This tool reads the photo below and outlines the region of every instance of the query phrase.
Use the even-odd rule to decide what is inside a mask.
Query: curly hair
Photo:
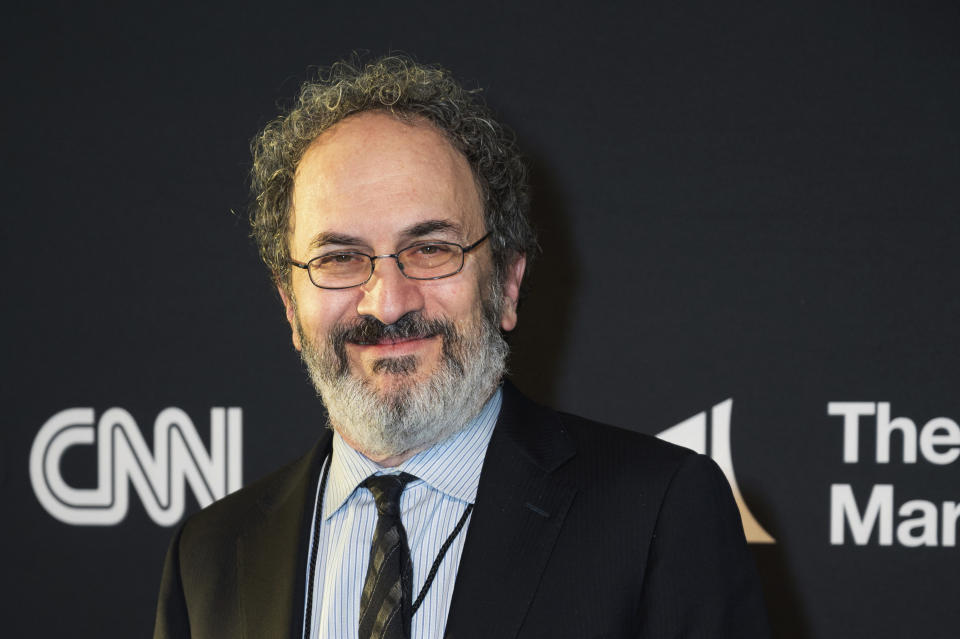
[[[486,228],[491,234],[495,283],[502,282],[508,266],[521,254],[532,260],[538,245],[529,218],[529,199],[527,169],[519,153],[513,133],[493,118],[488,108],[476,98],[477,91],[466,91],[445,68],[420,64],[405,56],[385,56],[363,65],[341,61],[302,86],[292,109],[270,122],[252,142],[251,196],[250,219],[252,234],[262,258],[278,284],[288,288],[290,274],[288,237],[296,167],[309,146],[318,136],[352,114],[374,110],[385,111],[404,121],[424,119],[437,128],[468,160],[482,199]]]

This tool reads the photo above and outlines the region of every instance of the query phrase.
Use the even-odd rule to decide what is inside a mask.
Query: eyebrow
[[[402,230],[400,236],[408,240],[439,232],[451,232],[459,235],[461,231],[460,225],[448,220],[434,219],[416,223]],[[358,237],[338,232],[321,232],[310,243],[310,248],[319,248],[329,245],[356,246],[365,246],[365,241]]]
[[[362,246],[365,243],[360,238],[342,233],[332,232],[320,232],[313,240],[310,245],[311,248],[319,248],[328,245]]]
[[[417,223],[403,230],[401,236],[412,239],[439,232],[450,232],[459,235],[462,230],[460,225],[448,220],[436,219]]]

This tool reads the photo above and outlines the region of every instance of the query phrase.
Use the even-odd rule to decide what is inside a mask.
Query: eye
[[[416,244],[401,251],[400,258],[404,266],[404,273],[409,277],[427,279],[447,275],[442,271],[450,265],[454,266],[454,271],[459,263],[460,253],[459,245],[439,242],[428,243]]]
[[[419,256],[432,257],[445,255],[451,253],[453,247],[445,244],[422,244],[411,247],[411,253]]]
[[[313,268],[325,270],[332,269],[341,269],[365,265],[366,259],[364,255],[356,253],[330,253],[314,259],[310,263]]]

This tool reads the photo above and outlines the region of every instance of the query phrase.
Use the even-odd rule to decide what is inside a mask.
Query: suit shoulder
[[[193,540],[211,535],[231,534],[264,515],[275,504],[283,500],[293,491],[305,486],[322,460],[318,444],[310,452],[244,487],[218,500],[191,516],[184,522],[182,537],[186,540]]]
[[[687,457],[696,456],[695,452],[687,448],[670,443],[650,435],[606,424],[575,415],[561,412],[557,413],[558,419],[564,429],[577,445],[578,451],[590,454],[601,454],[621,451],[628,454],[637,461],[673,464],[681,464]]]
[[[588,479],[609,489],[615,486],[643,486],[649,496],[658,495],[663,499],[670,493],[676,498],[686,498],[691,490],[701,496],[729,489],[721,471],[712,459],[687,448],[661,440],[651,435],[628,430],[565,413],[557,413],[558,420],[564,433],[574,442],[576,453],[568,470],[572,476]]]

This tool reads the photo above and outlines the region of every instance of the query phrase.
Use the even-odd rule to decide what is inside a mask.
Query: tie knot
[[[398,517],[400,513],[400,497],[405,487],[409,482],[414,481],[416,477],[407,473],[401,473],[397,475],[372,475],[362,483],[373,495],[379,515],[393,517]]]

